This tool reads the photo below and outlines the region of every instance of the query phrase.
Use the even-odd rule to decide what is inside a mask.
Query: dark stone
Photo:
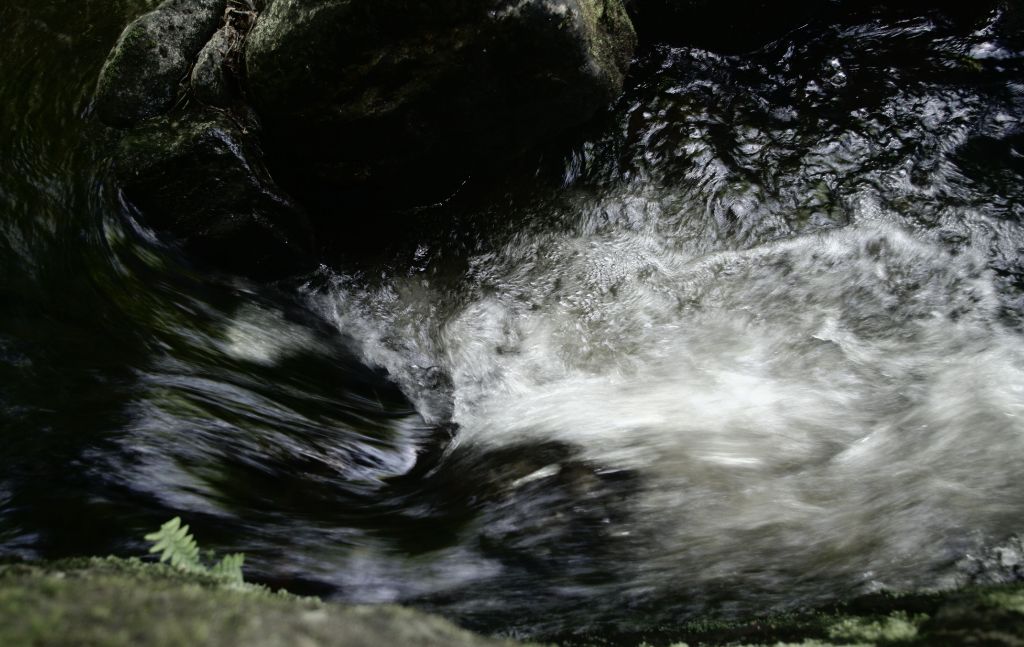
[[[219,107],[228,107],[232,101],[231,83],[227,70],[227,62],[234,45],[236,33],[230,27],[226,26],[220,29],[200,52],[191,75],[191,84],[195,97],[204,104]]]
[[[263,165],[260,153],[253,145],[251,135],[232,120],[218,113],[155,119],[134,130],[123,139],[114,162],[114,172],[126,198],[142,213],[146,224],[159,232],[170,234],[187,250],[215,266],[262,277],[271,277],[292,271],[310,260],[312,244],[305,215],[276,186]]]
[[[407,208],[446,197],[470,175],[496,166],[583,122],[618,96],[635,47],[636,34],[620,0],[235,0],[168,0],[127,27],[102,69],[93,106],[103,123],[130,129],[121,144],[115,169],[119,187],[153,229],[174,236],[185,248],[224,268],[260,273],[284,258],[307,257],[311,247],[305,218],[277,186],[263,162],[263,146],[275,178],[307,206],[337,208],[348,197],[373,196],[375,206]],[[241,122],[261,125],[259,135],[237,124]]]
[[[191,78],[191,87],[195,98],[206,105],[227,108],[238,105],[242,98],[240,88],[242,61],[242,46],[256,16],[255,10],[232,8],[226,12],[224,24],[201,50],[193,68]]]
[[[514,156],[586,120],[618,96],[635,47],[635,35],[621,0],[272,0],[247,39],[245,57],[250,98],[265,124],[268,147],[301,195],[308,196],[322,190],[368,189],[384,199],[429,200],[447,196],[469,173]]]
[[[96,90],[94,107],[101,121],[112,126],[128,126],[165,113],[174,105],[196,56],[217,28],[225,11],[225,0],[166,0],[154,10],[139,17],[124,30],[102,68]]]

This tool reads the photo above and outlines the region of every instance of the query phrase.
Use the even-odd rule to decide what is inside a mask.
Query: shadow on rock
[[[318,251],[306,213],[331,222],[402,211],[447,196],[471,175],[493,169],[556,136],[579,126],[619,96],[637,38],[621,0],[448,0],[441,5],[421,0],[271,0],[264,4],[245,0],[168,0],[127,26],[102,69],[93,106],[98,119],[123,133],[113,166],[117,183],[147,225],[181,243],[187,251],[216,267],[271,278],[315,263]]]

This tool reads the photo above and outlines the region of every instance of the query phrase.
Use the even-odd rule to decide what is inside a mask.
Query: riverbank
[[[478,636],[439,617],[397,606],[348,606],[285,593],[250,584],[232,584],[212,576],[184,573],[164,565],[111,557],[0,565],[0,644],[12,647],[23,645],[192,645],[415,646],[512,647],[521,643]],[[946,593],[903,596],[876,595],[815,612],[758,618],[732,623],[709,620],[687,624],[672,633],[689,645],[773,645],[782,644],[825,645],[1024,645],[1024,584],[972,588]]]
[[[210,575],[184,573],[164,565],[112,558],[67,559],[54,562],[0,566],[0,645],[83,645],[112,646],[129,645],[166,646],[199,645],[295,646],[336,645],[364,646],[407,645],[447,647],[510,647],[516,643],[479,637],[441,618],[397,606],[359,607],[325,603],[315,598],[296,596],[250,584],[234,585]]]

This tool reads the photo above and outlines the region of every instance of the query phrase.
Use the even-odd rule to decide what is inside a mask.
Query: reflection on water
[[[22,1],[4,8],[3,27],[20,47],[0,60],[5,124],[0,162],[0,554],[39,557],[84,553],[140,554],[140,535],[175,513],[187,517],[205,546],[247,553],[247,577],[348,600],[419,604],[488,630],[540,636],[613,629],[626,633],[676,623],[697,612],[734,613],[814,603],[882,588],[930,588],[1019,576],[997,556],[1017,550],[1024,501],[1016,481],[1024,443],[1024,42],[1009,3],[976,18],[874,13],[806,27],[744,56],[656,45],[638,59],[630,86],[618,105],[567,151],[558,148],[407,222],[376,255],[327,262],[314,274],[266,287],[196,267],[138,225],[105,178],[108,134],[84,117],[97,70],[120,26],[146,2],[104,3],[104,10]]]

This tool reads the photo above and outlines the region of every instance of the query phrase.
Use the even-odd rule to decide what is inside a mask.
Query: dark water
[[[135,0],[68,3],[10,0],[1,7],[0,107],[0,555],[33,558],[145,551],[141,535],[180,513],[206,548],[245,551],[247,578],[350,601],[407,603],[438,611],[486,631],[544,637],[600,631],[641,635],[705,612],[730,614],[807,605],[884,588],[924,589],[1022,577],[1020,459],[1024,453],[1024,35],[1020,7],[996,2],[953,14],[936,10],[840,12],[743,54],[665,45],[644,48],[622,100],[578,139],[523,161],[503,178],[474,179],[450,202],[411,215],[372,250],[344,248],[313,273],[266,286],[197,266],[142,227],[106,177],[112,135],[88,119],[89,96],[103,59],[124,23],[149,5]],[[368,217],[339,206],[338,222]]]

